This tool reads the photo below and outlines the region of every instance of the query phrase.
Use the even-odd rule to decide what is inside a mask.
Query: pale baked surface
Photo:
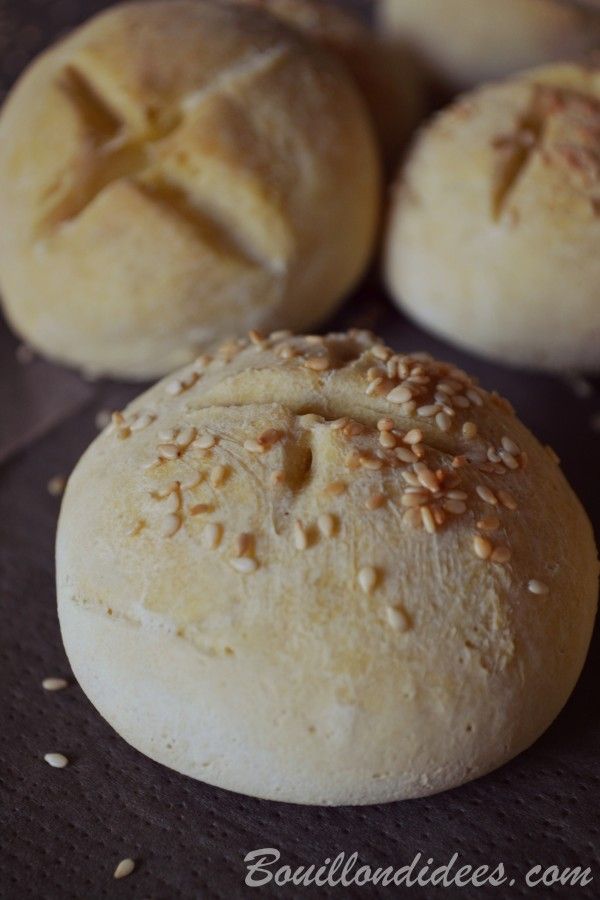
[[[424,116],[426,103],[423,73],[407,48],[385,41],[356,16],[326,0],[244,0],[249,4],[263,9],[298,29],[326,49],[335,53],[347,67],[355,79],[371,113],[386,163],[391,167],[396,164],[402,150],[420,119]]]
[[[261,11],[213,0],[124,4],[99,16],[37,59],[10,94],[0,118],[0,217],[12,223],[0,236],[0,281],[6,313],[16,330],[48,356],[97,373],[142,379],[164,373],[195,357],[203,344],[238,327],[307,327],[328,315],[361,274],[372,248],[379,207],[379,163],[369,116],[351,78],[333,57]]]
[[[422,324],[459,345],[505,363],[548,369],[600,369],[600,254],[600,70],[593,63],[557,65],[534,70],[500,84],[485,86],[460,98],[434,118],[418,139],[404,171],[399,173],[389,215],[385,257],[387,283],[396,301]]]
[[[460,370],[419,357],[396,356],[366,332],[305,339],[280,335],[230,343],[138,398],[88,450],[70,479],[62,509],[57,546],[59,614],[65,646],[78,681],[99,710],[127,741],[153,758],[194,777],[247,794],[302,803],[335,804],[380,802],[437,792],[483,774],[527,747],[552,721],[570,694],[585,658],[596,609],[598,566],[590,525],[554,458],[536,441],[501,398],[481,390]]]
[[[482,82],[504,77],[520,69],[579,56],[597,48],[600,38],[600,18],[595,5],[561,0],[431,0],[377,0],[376,7],[377,18],[381,32],[392,39],[398,39],[410,46],[429,67],[432,75],[453,89],[471,88]]]

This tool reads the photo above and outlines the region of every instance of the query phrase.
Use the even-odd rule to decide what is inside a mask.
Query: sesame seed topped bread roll
[[[244,0],[249,4],[264,9],[305,34],[326,49],[336,54],[344,63],[355,79],[370,111],[386,162],[390,165],[396,164],[399,154],[423,113],[425,105],[424,86],[420,69],[405,50],[383,41],[356,17],[328,0]]]
[[[524,68],[580,56],[596,49],[600,42],[600,16],[597,9],[587,8],[583,3],[564,0],[378,0],[376,6],[379,28],[383,35],[400,40],[412,48],[429,68],[433,76],[453,89],[467,89],[486,81],[504,77]]]
[[[231,331],[286,326],[301,329],[327,316],[361,275],[370,255],[377,226],[379,202],[379,156],[369,114],[351,76],[333,56],[261,10],[212,0],[176,0],[117,5],[92,20],[33,62],[13,90],[0,117],[0,220],[11,225],[0,230],[0,283],[8,319],[33,347],[53,358],[95,373],[138,379],[165,373],[195,358],[201,347]]]
[[[506,401],[480,388],[464,372],[423,355],[397,355],[367,332],[296,337],[283,333],[234,340],[152,388],[119,414],[88,450],[70,478],[62,507],[57,538],[58,606],[64,644],[77,679],[98,710],[126,740],[156,761],[211,784],[260,797],[311,804],[364,804],[434,793],[482,775],[526,748],[553,720],[571,692],[586,656],[596,608],[598,567],[590,524],[552,456],[521,424]]]
[[[600,68],[596,65],[563,64],[534,70],[506,82],[484,87],[464,96],[437,116],[421,134],[400,176],[392,203],[386,245],[386,275],[390,290],[399,305],[426,327],[463,347],[506,363],[552,370],[571,368],[600,370]]]

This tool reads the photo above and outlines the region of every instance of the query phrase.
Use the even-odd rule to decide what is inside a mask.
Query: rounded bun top
[[[582,666],[595,610],[597,567],[590,525],[551,453],[540,446],[501,397],[483,390],[461,370],[423,355],[396,354],[367,332],[321,336],[257,335],[231,342],[156,386],[130,405],[92,445],[69,480],[60,520],[57,553],[60,615],[67,651],[82,686],[115,727],[141,750],[183,772],[248,793],[306,802],[370,802],[432,792],[485,772],[531,742],[561,708]],[[127,711],[129,701],[137,709],[153,691],[158,697],[146,719]],[[161,635],[162,649],[150,665],[145,635]],[[176,747],[161,736],[177,731]]]
[[[317,43],[340,58],[353,76],[367,104],[382,148],[385,161],[391,166],[396,164],[402,149],[425,110],[424,81],[421,69],[406,49],[383,40],[353,14],[326,0],[244,0],[249,4],[261,8],[301,31]]]
[[[522,69],[563,59],[580,58],[584,54],[596,49],[600,36],[600,17],[597,3],[588,2],[586,9],[583,2],[565,2],[561,0],[459,0],[381,0],[377,4],[378,21],[383,32],[407,43],[431,69],[433,74],[453,88],[466,89],[486,81],[504,77]]]
[[[371,253],[379,212],[379,161],[373,130],[365,105],[351,77],[335,58],[274,17],[248,6],[210,0],[126,3],[101,13],[35,60],[9,95],[0,118],[0,217],[12,224],[0,233],[0,279],[8,317],[32,345],[51,356],[97,373],[142,378],[165,373],[193,359],[203,346],[237,328],[307,327],[327,315],[359,277]]]
[[[463,96],[437,115],[421,134],[399,179],[387,237],[386,267],[389,284],[398,301],[428,327],[458,343],[504,362],[551,369],[600,367],[600,307],[597,287],[600,275],[600,67],[590,64],[565,63],[534,69],[500,83],[486,85]]]

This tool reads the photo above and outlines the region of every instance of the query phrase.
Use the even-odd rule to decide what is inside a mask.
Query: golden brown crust
[[[133,3],[104,12],[43,55],[29,68],[8,99],[0,119],[0,216],[12,226],[0,235],[0,277],[8,317],[29,342],[51,356],[94,371],[138,378],[161,374],[193,358],[201,346],[236,327],[304,327],[327,315],[359,276],[369,256],[377,224],[379,181],[377,153],[367,112],[352,82],[335,60],[265,13],[213,0]]]
[[[91,447],[70,479],[61,515],[57,547],[59,610],[66,649],[80,683],[100,710],[133,745],[170,766],[222,786],[266,797],[313,803],[364,803],[432,793],[486,772],[529,745],[561,709],[578,675],[587,649],[596,607],[597,565],[591,527],[553,457],[528,433],[504,400],[479,388],[464,372],[421,355],[397,355],[366,332],[317,337],[260,336],[230,342],[137,399]]]

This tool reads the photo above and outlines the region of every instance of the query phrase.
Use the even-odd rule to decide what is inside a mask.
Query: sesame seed
[[[248,439],[244,441],[243,447],[246,451],[257,454],[261,454],[265,452],[266,448],[259,441],[252,439]]]
[[[326,356],[313,356],[305,359],[304,366],[314,371],[321,372],[328,370],[330,366],[330,359]]]
[[[217,548],[221,542],[223,531],[222,525],[219,523],[210,522],[204,526],[201,537],[202,546],[206,549],[213,550]]]
[[[44,759],[51,767],[58,768],[63,768],[67,766],[69,761],[68,761],[67,757],[60,753],[53,752],[44,754]]]
[[[230,560],[231,566],[238,572],[242,574],[249,574],[255,572],[258,567],[258,563],[253,557],[238,557]]]
[[[181,380],[177,379],[167,383],[165,390],[170,396],[176,396],[180,394],[184,391],[184,385]]]
[[[415,471],[418,479],[421,485],[433,493],[439,491],[440,485],[438,480],[434,472],[422,463],[415,463]]]
[[[454,407],[461,408],[468,408],[471,404],[467,397],[459,394],[453,396],[451,401]]]
[[[194,447],[198,449],[205,450],[212,449],[217,442],[216,436],[212,434],[202,434],[195,438]]]
[[[435,420],[436,424],[441,431],[446,432],[450,430],[452,423],[451,417],[445,412],[440,412],[435,416]]]
[[[477,436],[478,430],[476,424],[470,421],[468,421],[463,424],[462,428],[462,432],[463,436],[467,439],[473,439]]]
[[[430,534],[434,534],[436,530],[436,522],[432,513],[431,509],[427,506],[421,506],[420,511],[421,519],[426,532]]]
[[[388,348],[381,344],[375,344],[371,349],[371,353],[377,358],[385,362],[388,360],[391,355],[391,351]]]
[[[418,458],[413,451],[405,447],[396,447],[394,452],[397,458],[403,462],[409,464],[418,462]]]
[[[310,345],[322,345],[325,343],[325,339],[322,335],[312,334],[307,334],[305,338],[306,343]]]
[[[305,550],[308,545],[308,539],[306,531],[301,521],[300,520],[296,520],[293,527],[293,538],[296,549],[301,550]]]
[[[435,416],[440,410],[439,404],[429,404],[417,408],[417,414],[418,416],[427,418]]]
[[[485,538],[480,535],[475,535],[473,538],[473,548],[477,557],[484,560],[488,559],[492,553],[492,544]]]
[[[142,413],[137,415],[130,427],[132,432],[136,432],[144,429],[150,425],[155,420],[155,416],[149,413]]]
[[[466,390],[466,395],[473,404],[477,406],[483,406],[483,400],[479,393],[474,389],[471,388]]]
[[[468,496],[466,492],[461,490],[457,490],[453,489],[448,491],[446,495],[448,499],[459,500],[466,500]]]
[[[482,485],[478,485],[476,488],[476,491],[479,497],[486,503],[492,505],[498,505],[498,500],[492,491],[486,486]]]
[[[159,440],[163,443],[170,443],[174,441],[178,433],[177,429],[173,428],[163,429],[158,433]]]
[[[498,496],[503,506],[510,510],[517,510],[517,502],[510,493],[504,490],[498,490]]]
[[[394,435],[389,431],[381,431],[379,434],[379,442],[381,446],[387,449],[393,449],[396,445],[396,439]]]
[[[254,543],[254,536],[250,533],[241,533],[236,537],[235,550],[237,558],[253,555],[252,554]]]
[[[502,448],[499,452],[500,459],[506,467],[512,470],[515,470],[519,468],[519,463],[512,454]]]
[[[204,479],[204,473],[197,471],[192,474],[188,480],[181,483],[181,490],[186,491],[191,490],[198,486]]]
[[[66,679],[62,678],[54,677],[47,677],[42,682],[42,686],[44,690],[51,691],[56,691],[61,690],[67,687],[68,683]]]
[[[386,503],[387,499],[386,495],[382,493],[377,493],[370,496],[367,500],[365,504],[366,508],[372,511],[377,509],[381,507]]]
[[[128,876],[134,871],[135,867],[135,861],[129,858],[127,858],[120,861],[114,871],[113,876],[116,879],[120,879]]]
[[[452,514],[457,515],[461,515],[466,511],[467,507],[464,501],[448,499],[444,501],[443,506],[444,509]]]
[[[175,442],[178,447],[184,449],[188,447],[194,440],[196,438],[197,432],[196,428],[192,426],[188,426],[179,433]]]
[[[381,459],[377,459],[362,455],[359,458],[360,466],[368,470],[377,471],[381,470],[383,467],[383,462]]]
[[[389,392],[386,397],[387,400],[393,403],[398,403],[398,404],[407,402],[411,400],[413,396],[412,390],[405,385],[398,385]]]
[[[172,460],[176,459],[179,454],[179,448],[174,444],[168,443],[159,445],[157,449],[158,455],[161,459]]]
[[[484,531],[496,531],[500,526],[500,521],[498,517],[494,516],[485,516],[477,522],[477,528]]]
[[[491,561],[493,562],[502,564],[508,562],[511,557],[511,552],[509,548],[505,546],[496,546],[491,555]]]
[[[66,484],[66,477],[59,475],[53,477],[48,481],[47,486],[48,493],[52,496],[57,497],[63,494]]]
[[[226,479],[228,472],[228,468],[224,465],[217,465],[211,470],[209,478],[211,484],[214,488],[218,488],[223,484]]]
[[[384,417],[377,422],[377,429],[381,432],[391,431],[394,427],[394,423],[392,419],[388,417]]]
[[[520,451],[519,447],[512,439],[507,436],[503,436],[501,439],[501,442],[503,449],[513,456],[519,455]]]
[[[400,632],[405,632],[409,630],[410,626],[410,621],[407,614],[401,606],[386,606],[386,617],[389,625],[396,630]]]
[[[199,503],[192,506],[189,510],[190,514],[193,516],[210,512],[214,510],[213,504],[207,503]]]
[[[327,538],[332,537],[336,529],[336,519],[331,513],[322,513],[317,520],[317,525],[322,535]]]
[[[535,595],[545,595],[549,593],[549,589],[546,584],[536,579],[533,579],[529,581],[527,586],[529,591],[530,592]]]
[[[403,442],[408,445],[414,445],[420,443],[423,439],[423,432],[419,429],[411,429],[404,435]]]
[[[369,594],[371,593],[375,586],[377,581],[377,573],[375,569],[369,565],[360,569],[358,573],[358,581],[361,588],[364,593]]]
[[[356,436],[362,434],[364,430],[363,426],[359,423],[349,419],[348,423],[344,429],[344,434],[349,437]]]
[[[179,515],[175,513],[168,514],[163,522],[162,537],[169,538],[175,535],[179,530],[181,526],[181,519]]]
[[[324,488],[324,493],[335,496],[343,494],[346,491],[347,487],[346,483],[341,481],[335,481],[327,484]]]

